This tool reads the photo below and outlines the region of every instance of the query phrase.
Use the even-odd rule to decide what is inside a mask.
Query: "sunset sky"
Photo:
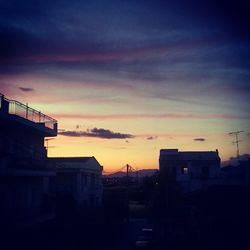
[[[16,99],[29,105],[58,120],[59,134],[56,139],[49,141],[49,156],[95,156],[107,172],[120,168],[128,163],[135,168],[158,168],[159,149],[164,148],[178,148],[182,150],[218,150],[223,161],[236,155],[236,149],[232,142],[234,138],[227,134],[233,131],[242,130],[240,148],[241,155],[250,153],[250,32],[250,1],[171,1],[124,0],[61,1],[1,0],[0,5],[0,92],[10,99]]]

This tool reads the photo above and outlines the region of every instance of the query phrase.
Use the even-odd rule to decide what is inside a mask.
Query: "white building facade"
[[[56,167],[56,189],[57,195],[63,196],[64,195],[71,196],[77,206],[85,208],[97,208],[101,206],[102,202],[102,195],[103,191],[102,180],[102,167],[97,160],[93,157],[56,157],[52,158],[49,158],[50,163]]]

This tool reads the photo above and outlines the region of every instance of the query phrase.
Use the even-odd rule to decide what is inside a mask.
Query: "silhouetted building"
[[[195,191],[209,186],[217,183],[219,179],[220,173],[220,158],[218,152],[218,150],[214,151],[190,151],[184,152],[177,149],[160,149],[160,157],[159,161],[160,165],[160,175],[163,182],[171,183],[175,183],[177,185],[181,192],[185,193]]]
[[[51,195],[50,184],[56,174],[54,170],[49,170],[46,165],[47,152],[44,146],[44,137],[53,137],[57,135],[57,121],[44,114],[17,101],[7,99],[0,93],[0,186],[0,220],[2,225],[6,224],[10,226],[17,224],[25,224],[48,219],[54,217],[54,210],[53,195]]]
[[[57,176],[56,177],[56,188],[58,197],[72,197],[73,201],[78,207],[89,208],[93,208],[100,207],[102,203],[102,194],[103,190],[102,183],[102,172],[103,168],[95,158],[96,157],[52,157],[48,158],[51,165],[56,167]]]
[[[222,168],[221,169],[221,184],[224,185],[245,186],[249,186],[250,184],[250,158],[246,159],[248,160],[243,160],[239,161],[238,165],[234,166],[226,166]]]

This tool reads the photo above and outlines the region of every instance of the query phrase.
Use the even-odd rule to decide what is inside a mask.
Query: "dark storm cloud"
[[[136,137],[130,134],[126,134],[122,133],[114,132],[110,130],[101,128],[94,128],[86,131],[60,131],[59,134],[62,135],[72,137],[94,137],[106,139],[120,139],[133,138]]]
[[[203,138],[194,138],[193,140],[196,141],[203,142],[207,139]]]
[[[235,32],[240,32],[246,36],[249,32],[244,32],[247,26],[249,19],[247,8],[249,5],[244,1],[238,1],[234,4],[224,1],[211,1],[199,3],[195,1],[156,1],[110,1],[106,2],[100,1],[46,1],[2,1],[0,17],[1,25],[1,55],[7,59],[15,58],[19,56],[37,55],[69,55],[97,51],[108,51],[121,48],[138,48],[144,46],[164,44],[169,41],[173,41],[181,37],[188,42],[187,31],[189,37],[196,36],[200,37],[204,35],[204,24],[208,34],[217,28],[219,31],[215,37],[227,39],[230,38],[236,40],[240,38]]]
[[[20,1],[2,1],[0,11],[0,38],[0,53],[1,59],[13,64],[17,58],[18,59],[17,63],[29,63],[29,59],[36,57],[51,55],[55,56],[62,55],[66,56],[69,55],[92,51],[98,51],[103,45],[105,48],[105,41],[99,41],[95,34],[100,34],[96,28],[94,33],[92,32],[93,28],[88,20],[84,20],[84,16],[88,16],[84,12],[84,6],[82,6],[82,11],[81,16],[75,2],[70,3],[66,1],[26,1],[21,3]],[[89,23],[90,27],[88,28],[83,28]]]

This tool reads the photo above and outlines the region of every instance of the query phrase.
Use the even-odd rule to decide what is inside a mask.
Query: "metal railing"
[[[29,106],[14,100],[10,100],[4,97],[4,95],[0,93],[0,108],[1,110],[2,100],[3,100],[7,101],[9,104],[8,114],[13,114],[26,119],[33,122],[38,123],[44,124],[47,128],[55,130],[56,126],[57,121],[54,119],[30,107]]]

